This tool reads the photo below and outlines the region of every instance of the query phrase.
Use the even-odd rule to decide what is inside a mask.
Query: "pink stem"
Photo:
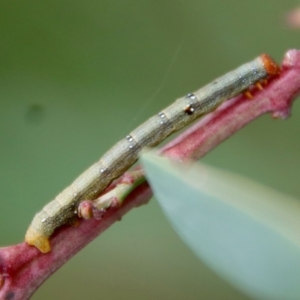
[[[146,203],[152,195],[148,184],[144,183],[136,188],[128,197],[122,206],[109,209],[101,220],[81,220],[78,227],[64,226],[58,230],[51,238],[52,249],[51,253],[43,254],[36,249],[24,243],[0,249],[0,299],[15,300],[27,300],[33,293],[49,276],[87,244],[116,221],[120,220],[123,215],[133,208]],[[300,91],[300,51],[291,50],[286,53],[282,65],[282,72],[279,77],[271,81],[265,89],[254,94],[254,99],[250,100],[242,95],[226,102],[214,112],[205,117],[166,146],[161,150],[165,155],[182,160],[189,158],[200,158],[224,140],[257,117],[267,112],[271,112],[273,117],[288,118],[293,99]]]

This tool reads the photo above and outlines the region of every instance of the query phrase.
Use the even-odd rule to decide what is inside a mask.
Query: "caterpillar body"
[[[133,164],[137,161],[140,152],[143,147],[152,147],[157,145],[172,133],[180,129],[199,117],[213,111],[223,102],[249,89],[252,85],[279,73],[279,67],[268,55],[264,54],[252,61],[241,66],[217,79],[195,92],[179,99],[156,115],[149,119],[116,144],[98,161],[90,167],[83,173],[68,187],[61,192],[54,200],[50,202],[39,212],[34,217],[26,233],[25,240],[29,245],[33,245],[38,248],[41,252],[46,253],[51,250],[49,239],[56,228],[71,221],[76,215],[78,203],[83,200],[94,200],[113,180],[117,178]]]

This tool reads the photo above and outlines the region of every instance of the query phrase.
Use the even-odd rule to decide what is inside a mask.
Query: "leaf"
[[[242,291],[253,297],[261,299],[300,299],[300,202],[288,196],[280,194],[271,189],[237,175],[200,164],[182,164],[148,153],[142,156],[142,161],[144,165],[147,178],[164,212],[178,234],[200,259],[205,261],[213,270]]]

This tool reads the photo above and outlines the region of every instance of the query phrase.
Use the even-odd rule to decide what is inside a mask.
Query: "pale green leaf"
[[[142,156],[147,178],[163,210],[178,234],[199,258],[203,260],[220,275],[241,290],[254,298],[265,299],[300,299],[300,203],[288,196],[278,193],[271,189],[237,175],[200,164],[186,165],[147,153]]]

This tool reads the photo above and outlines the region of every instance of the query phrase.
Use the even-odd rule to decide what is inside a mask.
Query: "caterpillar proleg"
[[[172,133],[187,125],[197,118],[213,111],[223,102],[249,89],[252,85],[279,73],[279,68],[273,60],[267,55],[263,54],[257,58],[224,75],[216,80],[193,93],[178,99],[172,104],[154,116],[138,127],[127,136],[112,147],[103,157],[84,172],[68,187],[61,192],[54,200],[50,202],[39,212],[34,217],[24,239],[28,244],[33,245],[38,248],[41,252],[46,253],[51,250],[49,239],[56,228],[71,221],[76,215],[76,210],[79,202],[83,200],[93,200],[115,179],[119,177],[125,171],[137,160],[140,152],[143,147],[151,147],[155,146],[161,142]]]

